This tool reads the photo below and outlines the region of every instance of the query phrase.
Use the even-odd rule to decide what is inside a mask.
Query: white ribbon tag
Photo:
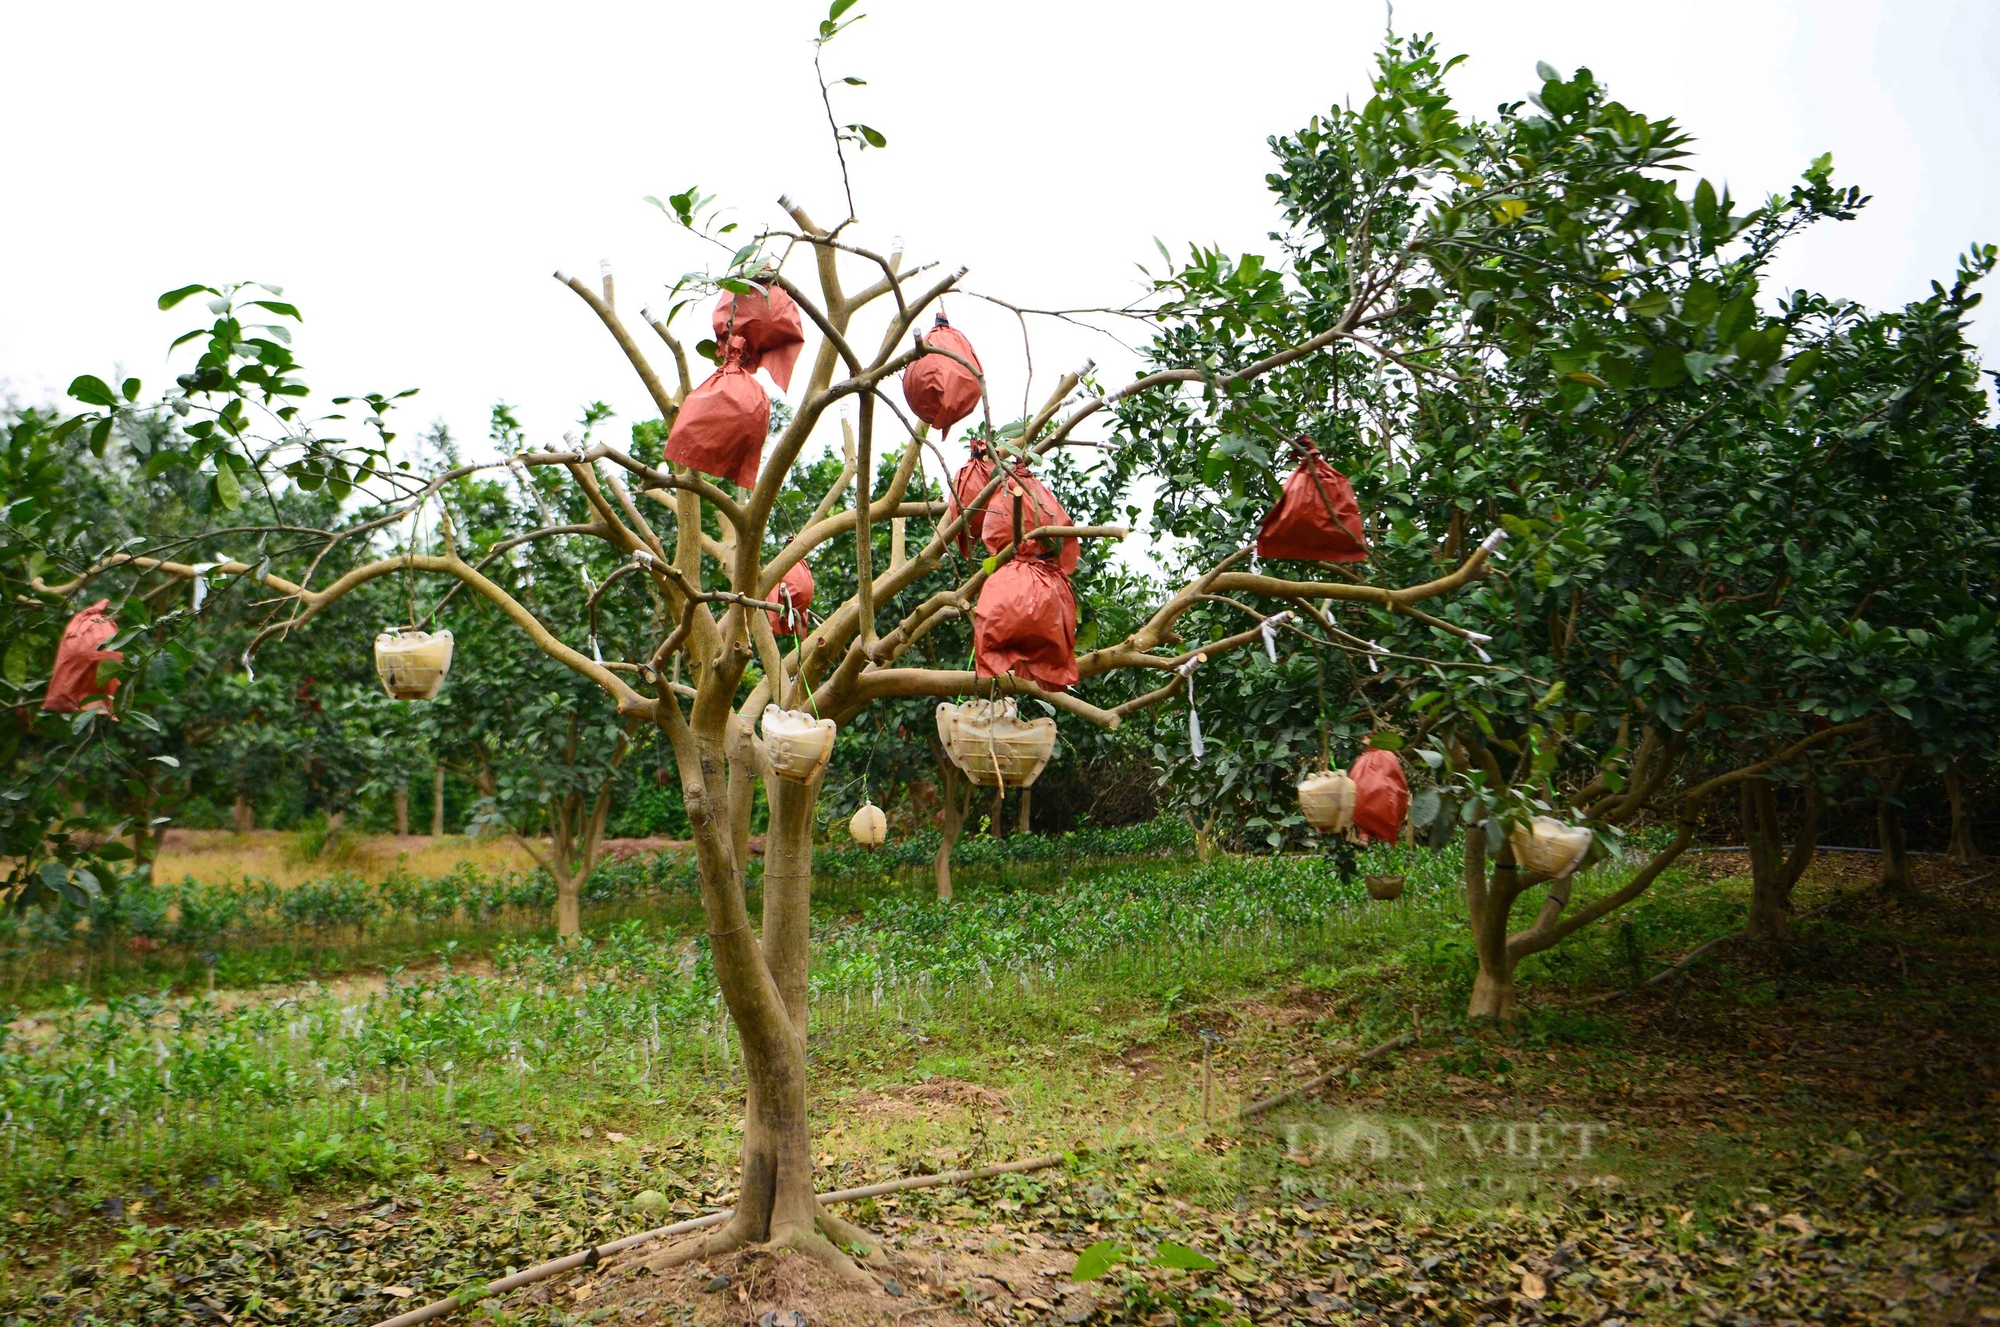
[[[192,611],[198,615],[207,597],[208,588],[205,573],[198,570],[193,578],[192,601]]]
[[[1186,681],[1189,704],[1189,743],[1192,756],[1198,763],[1206,753],[1193,688],[1193,673],[1207,659],[1205,654],[1197,653],[1176,670]]]
[[[1290,610],[1274,615],[1260,623],[1260,629],[1269,661],[1275,665],[1278,661],[1275,642],[1276,636],[1276,628],[1291,618]]]
[[[1482,541],[1478,548],[1490,556],[1495,554],[1500,544],[1509,537],[1508,532],[1503,528],[1495,528]]]
[[[247,679],[252,683],[256,681],[254,670],[251,665],[250,657],[250,653],[247,648],[242,655],[241,661],[245,671]]]
[[[589,643],[594,661],[600,665],[604,662],[599,647],[598,639],[593,632],[589,637]]]

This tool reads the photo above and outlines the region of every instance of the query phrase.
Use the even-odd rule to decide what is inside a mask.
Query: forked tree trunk
[[[247,834],[255,827],[255,815],[254,806],[248,793],[239,790],[235,795],[232,807],[232,830],[238,834]]]
[[[1515,864],[1511,843],[1504,839],[1490,871],[1487,867],[1485,826],[1470,826],[1465,836],[1465,893],[1479,968],[1468,1007],[1468,1016],[1496,1018],[1512,1024],[1517,1018],[1516,973],[1520,959],[1548,949],[1587,925],[1626,905],[1649,887],[1693,842],[1698,807],[1686,806],[1674,840],[1619,888],[1592,899],[1574,913],[1566,914],[1574,881],[1523,873]],[[1534,922],[1523,931],[1508,932],[1514,901],[1545,880],[1548,887]]]
[[[1968,865],[1984,860],[1973,836],[1970,801],[1962,772],[1957,765],[1946,768],[1944,779],[1951,813],[1951,835],[1946,860],[1954,864]]]
[[[609,773],[594,797],[587,802],[581,793],[572,792],[556,800],[550,807],[550,849],[546,854],[528,837],[517,832],[513,837],[549,874],[556,888],[556,923],[559,937],[567,942],[581,936],[580,906],[582,889],[593,874],[601,853],[603,834],[611,799],[613,778]]]
[[[1515,988],[1516,959],[1508,944],[1511,909],[1521,889],[1510,846],[1503,843],[1500,856],[1489,873],[1486,863],[1484,826],[1474,825],[1465,834],[1465,891],[1478,968],[1467,1011],[1469,1017],[1498,1019],[1512,1023],[1518,1016]]]
[[[1806,816],[1789,855],[1785,851],[1781,824],[1776,810],[1775,789],[1769,779],[1745,779],[1740,785],[1740,806],[1752,884],[1752,892],[1745,934],[1753,941],[1782,942],[1788,938],[1793,891],[1815,853],[1820,817],[1820,802],[1816,789],[1806,788]]]
[[[440,764],[434,772],[432,817],[430,835],[436,839],[444,835],[445,814],[445,770]]]
[[[395,832],[399,837],[409,835],[409,789],[406,782],[398,785],[394,793]]]

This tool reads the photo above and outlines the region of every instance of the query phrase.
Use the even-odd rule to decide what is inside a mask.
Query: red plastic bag
[[[768,598],[769,601],[787,604],[789,612],[783,614],[767,611],[774,634],[778,636],[804,636],[809,629],[807,610],[812,601],[816,588],[813,576],[804,562],[800,560],[787,571],[776,588]]]
[[[1371,748],[1358,757],[1348,772],[1356,787],[1352,825],[1364,836],[1394,843],[1399,838],[1411,801],[1411,795],[1400,760],[1393,752]]]
[[[974,502],[991,478],[995,468],[983,440],[975,439],[971,442],[970,459],[954,476],[947,500],[947,524],[965,506]],[[960,556],[972,557],[976,540],[982,537],[986,507],[974,507],[956,538]]]
[[[100,647],[117,634],[117,624],[107,615],[108,600],[101,600],[76,614],[67,624],[59,644],[50,682],[42,707],[43,711],[72,712],[85,708],[109,713],[109,700],[121,684],[115,677],[99,683],[96,672],[100,663],[123,661],[123,652],[105,650]]]
[[[781,288],[774,285],[744,297],[728,291],[718,300],[711,319],[717,345],[726,345],[732,337],[740,337],[745,341],[744,371],[754,373],[761,365],[782,390],[788,390],[792,374],[804,344],[801,313],[797,303]]]
[[[1310,439],[1302,436],[1295,445],[1301,454],[1300,464],[1284,483],[1282,497],[1262,523],[1256,549],[1261,558],[1281,560],[1308,560],[1341,563],[1367,560],[1368,552],[1358,505],[1350,481],[1322,459]]]
[[[752,488],[757,481],[763,446],[769,431],[770,399],[743,366],[744,342],[739,336],[730,340],[723,364],[718,371],[688,394],[676,416],[665,449],[666,458],[712,476]]]
[[[973,615],[976,676],[986,678],[1014,675],[1052,689],[1068,688],[1079,680],[1075,649],[1077,607],[1067,577],[1047,558],[1010,559],[984,583]]]
[[[1022,499],[1022,534],[1043,526],[1068,525],[1072,523],[1067,511],[1049,489],[1017,463],[1009,463],[1009,475],[988,503],[980,534],[989,552],[998,553],[1013,541],[1013,498],[1018,494]],[[1080,557],[1080,539],[1066,538],[1058,541],[1061,549],[1054,555],[1062,575],[1073,574]],[[1043,540],[1028,540],[1016,556],[1045,561],[1052,555]]]
[[[953,424],[971,414],[980,405],[982,365],[968,340],[949,324],[944,314],[939,313],[926,343],[952,352],[972,366],[972,370],[946,354],[926,354],[905,368],[902,374],[902,387],[906,402],[916,415],[942,434]]]

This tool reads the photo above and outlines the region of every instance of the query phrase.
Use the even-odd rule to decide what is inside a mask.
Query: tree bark
[[[1886,889],[1905,890],[1911,887],[1911,870],[1907,847],[1907,835],[1900,808],[1891,798],[1885,797],[1878,802],[1878,837],[1881,850],[1881,870],[1879,884]]]
[[[255,826],[255,815],[254,806],[248,793],[244,791],[238,791],[235,795],[232,807],[232,830],[238,834],[248,834]]]
[[[409,835],[409,789],[407,783],[400,783],[394,791],[395,833],[400,837]]]
[[[1018,817],[1015,831],[1022,834],[1031,834],[1031,811],[1032,787],[1022,787],[1018,794]]]
[[[440,838],[444,835],[445,815],[445,770],[441,764],[434,770],[433,791],[433,806],[430,836]]]
[[[1776,810],[1775,787],[1768,779],[1752,778],[1739,783],[1739,799],[1753,887],[1745,933],[1753,941],[1781,943],[1788,938],[1794,888],[1814,856],[1820,823],[1820,802],[1816,789],[1805,789],[1806,811],[1796,842],[1788,855],[1784,849],[1782,827]]]
[[[995,787],[989,823],[989,834],[996,839],[1006,839],[1009,833],[1004,814],[1005,796],[1006,790],[1004,786]]]
[[[1519,1016],[1515,991],[1515,958],[1508,943],[1508,927],[1513,903],[1520,891],[1518,873],[1513,861],[1511,845],[1503,841],[1499,858],[1489,872],[1486,856],[1486,837],[1483,826],[1473,825],[1465,834],[1465,890],[1478,967],[1467,1011],[1469,1017],[1498,1019],[1511,1023]]]
[[[1906,767],[1898,766],[1878,797],[1878,840],[1881,853],[1880,886],[1886,889],[1905,890],[1912,886],[1911,866],[1907,846],[1907,837],[1900,800],[1900,793],[1905,781]]]
[[[1946,860],[1954,864],[1968,865],[1982,861],[1983,857],[1973,836],[1970,801],[1961,769],[1955,764],[1945,769],[1944,778],[1951,814],[1951,835]]]
[[[939,773],[940,805],[935,817],[940,833],[940,843],[934,862],[934,878],[938,899],[948,902],[953,898],[951,856],[969,814],[971,798],[971,782],[949,759],[938,742],[933,738],[931,746]]]

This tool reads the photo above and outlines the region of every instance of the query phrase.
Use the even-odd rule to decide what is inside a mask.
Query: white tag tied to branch
[[[631,552],[632,560],[644,568],[651,569],[657,565],[657,561],[648,550],[641,548],[636,548]]]
[[[226,563],[223,562],[206,562],[193,565],[192,604],[191,612],[199,614],[209,594],[209,588],[207,580],[207,573]]]
[[[1366,660],[1372,673],[1380,673],[1380,668],[1374,656],[1378,654],[1389,654],[1388,650],[1383,647],[1375,639],[1365,642],[1369,648],[1369,653]]]
[[[1496,554],[1498,547],[1509,537],[1508,532],[1503,528],[1497,527],[1484,538],[1479,546],[1480,550],[1491,556]]]
[[[604,661],[600,651],[598,639],[595,633],[590,633],[589,642],[594,661],[601,665]]]
[[[1269,661],[1274,665],[1278,662],[1276,647],[1276,628],[1292,619],[1293,614],[1288,610],[1267,618],[1260,623],[1260,629]]]
[[[1465,637],[1482,663],[1492,663],[1491,657],[1482,646],[1491,642],[1493,638],[1489,634],[1473,631],[1467,631]]]
[[[1189,742],[1191,754],[1198,764],[1206,752],[1193,690],[1193,673],[1207,659],[1205,654],[1197,653],[1176,669],[1177,674],[1185,679],[1189,702]]]

